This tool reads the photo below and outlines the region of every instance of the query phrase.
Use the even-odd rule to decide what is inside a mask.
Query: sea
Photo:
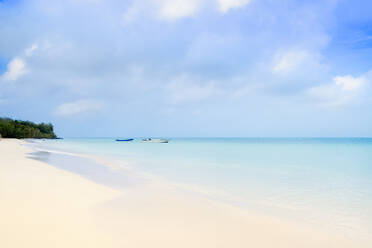
[[[46,140],[30,141],[32,146],[40,152],[47,152],[52,165],[87,176],[94,174],[105,174],[109,169],[111,176],[104,177],[90,176],[90,179],[112,186],[120,185],[120,181],[127,181],[124,165],[138,172],[158,178],[181,190],[246,209],[306,223],[321,228],[338,231],[347,236],[357,235],[365,238],[372,237],[372,138],[169,138],[169,143],[142,143],[140,137],[131,142],[116,142],[114,138],[66,138],[62,140]],[[104,164],[97,164],[76,169],[77,163],[70,163],[58,157],[61,152],[106,158],[123,161],[123,170],[116,168],[111,170]],[[117,184],[110,184],[114,179]]]

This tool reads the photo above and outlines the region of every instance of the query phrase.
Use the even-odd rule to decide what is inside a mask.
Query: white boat
[[[144,139],[140,142],[147,143],[166,143],[170,142],[166,139],[158,139],[146,138],[148,139]]]

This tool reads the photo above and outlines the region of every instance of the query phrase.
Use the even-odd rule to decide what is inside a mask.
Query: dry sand
[[[228,205],[179,192],[167,187],[156,185],[148,185],[138,188],[130,188],[122,192],[97,184],[72,173],[58,169],[42,162],[30,159],[26,155],[31,150],[23,145],[23,141],[7,139],[1,139],[0,144],[0,248],[52,248],[56,247],[73,248],[77,247],[88,248],[100,247],[105,248],[147,248],[151,247],[168,248],[198,248],[273,247],[277,248],[332,247],[371,247],[353,240],[349,240],[332,233],[271,217],[253,213]]]

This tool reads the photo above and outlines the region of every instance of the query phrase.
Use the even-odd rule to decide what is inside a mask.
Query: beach
[[[1,205],[0,217],[1,221],[0,230],[1,235],[0,242],[0,247],[101,247],[114,245],[108,236],[102,235],[102,231],[94,221],[96,216],[95,209],[101,204],[120,195],[120,193],[106,187],[91,182],[71,173],[54,168],[44,163],[33,160],[26,157],[31,150],[23,146],[24,141],[1,139],[0,144],[0,163],[1,167],[0,184],[0,193]]]
[[[0,247],[10,248],[31,247],[39,248],[62,247],[127,247],[131,248],[158,247],[166,248],[177,247],[198,247],[202,248],[231,247],[337,247],[369,247],[370,243],[366,240],[345,237],[341,234],[323,228],[264,214],[205,197],[180,190],[165,181],[137,180],[133,183],[119,187],[110,187],[73,172],[61,169],[42,161],[30,158],[30,153],[35,152],[25,145],[25,141],[12,139],[1,139],[0,144],[0,234]]]

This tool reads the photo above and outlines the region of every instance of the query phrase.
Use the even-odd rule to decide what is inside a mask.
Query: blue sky
[[[35,0],[19,1],[2,0],[0,4],[0,115],[40,122],[53,122],[59,136],[283,136],[319,137],[348,136],[372,136],[372,26],[372,1],[320,0],[277,0],[105,0]]]

